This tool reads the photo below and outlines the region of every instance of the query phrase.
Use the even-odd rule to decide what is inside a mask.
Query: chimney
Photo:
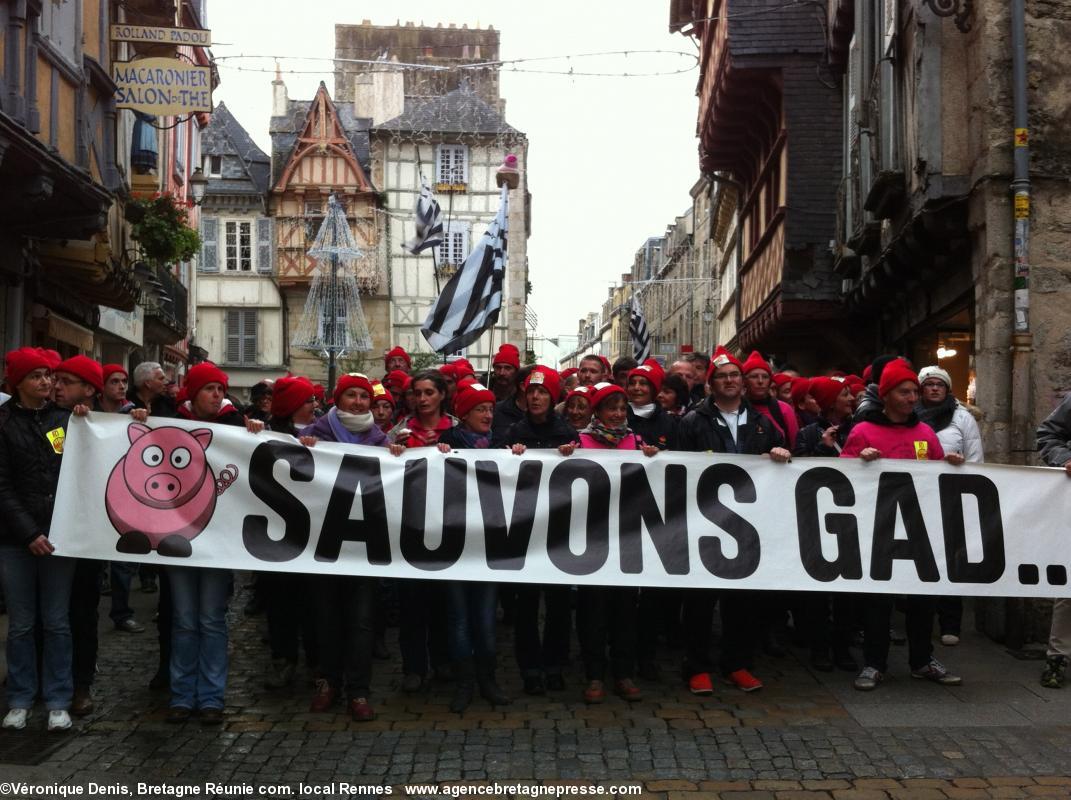
[[[288,113],[288,95],[286,86],[281,77],[281,70],[278,62],[276,62],[276,75],[275,79],[272,83],[272,94],[273,98],[272,113],[273,116],[286,116]]]
[[[370,118],[374,127],[404,113],[404,71],[397,67],[398,57],[393,55],[390,61],[381,66],[377,64],[373,67],[371,72],[361,73],[355,76],[353,103],[355,117]]]

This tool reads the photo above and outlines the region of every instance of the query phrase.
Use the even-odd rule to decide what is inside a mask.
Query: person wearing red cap
[[[509,429],[515,423],[524,419],[526,411],[526,405],[524,385],[535,366],[529,365],[519,369],[514,376],[515,388],[514,394],[496,403],[492,428],[492,446],[498,447],[505,444]]]
[[[580,360],[577,373],[580,385],[588,386],[592,386],[597,383],[610,380],[608,373],[609,366],[603,357],[595,355],[585,355]]]
[[[100,394],[99,401],[100,410],[106,412],[127,414],[135,405],[127,399],[128,383],[128,374],[125,368],[119,364],[105,364],[102,368],[102,374],[104,382],[104,388]]]
[[[638,589],[631,587],[580,586],[578,598],[578,631],[587,682],[583,697],[587,704],[601,703],[605,698],[604,682],[606,675],[608,645],[615,692],[628,702],[641,701],[642,693],[632,679],[638,657]],[[628,427],[628,402],[625,390],[616,383],[598,383],[593,388],[591,396],[593,415],[589,425],[578,433],[578,442],[559,445],[559,451],[566,457],[578,449],[641,450],[648,457],[656,455],[660,449],[646,443]]]
[[[732,453],[769,456],[774,462],[787,462],[792,455],[784,447],[784,437],[771,422],[752,407],[745,397],[741,362],[719,345],[712,358],[708,372],[709,395],[682,419],[678,433],[679,449],[693,452]],[[749,671],[759,627],[760,602],[754,591],[730,590],[721,593],[720,604],[723,632],[721,670],[728,680],[743,691],[753,691],[762,688],[762,683]],[[684,603],[684,625],[687,642],[686,670],[690,690],[697,695],[712,695],[710,640],[713,612],[717,594],[708,590],[689,590]]]
[[[394,417],[396,402],[392,394],[383,383],[373,380],[373,397],[371,409],[375,423],[380,429],[386,433],[392,429],[395,423]]]
[[[95,396],[103,390],[103,380],[101,364],[83,355],[77,355],[63,361],[53,369],[54,398],[57,405],[70,410],[76,405],[95,406]]]
[[[375,643],[375,614],[376,580],[370,577],[337,575],[317,575],[312,583],[312,599],[315,610],[316,639],[320,670],[310,708],[313,713],[330,712],[339,696],[345,693],[349,698],[347,707],[353,721],[362,722],[375,720],[375,711],[370,703]],[[375,423],[371,408],[375,389],[370,379],[362,373],[349,373],[339,376],[333,391],[333,405],[327,413],[299,431],[302,436],[325,441],[387,448],[390,439]]]
[[[818,418],[819,410],[814,398],[810,391],[812,378],[801,377],[793,380],[791,393],[793,410],[799,428],[812,424]]]
[[[575,386],[567,395],[564,404],[563,415],[571,427],[575,430],[580,430],[587,427],[592,417],[591,396],[593,387],[583,386]]]
[[[965,462],[963,456],[954,452],[946,455],[933,429],[919,420],[915,410],[919,395],[919,378],[903,359],[895,359],[883,364],[877,389],[883,405],[880,413],[871,413],[855,424],[840,454],[842,458],[859,458],[867,462],[883,458],[936,461],[943,459],[956,466]],[[911,676],[947,685],[958,685],[963,681],[934,658],[931,638],[935,613],[934,597],[910,595],[904,599]],[[866,691],[876,688],[883,680],[886,672],[890,639],[889,630],[894,597],[883,595],[863,595],[864,638],[864,667],[854,682],[855,689]]]
[[[7,675],[6,688],[8,710],[2,724],[4,729],[23,730],[38,692],[49,711],[48,730],[64,730],[72,727],[69,712],[73,694],[72,655],[69,607],[75,560],[52,555],[55,550],[48,538],[70,412],[49,400],[53,387],[51,361],[41,350],[26,347],[6,353],[5,383],[13,396],[0,407],[0,511],[5,523],[0,528],[0,569],[9,615],[6,646]],[[39,668],[35,629],[40,621],[43,668]]]
[[[412,363],[409,354],[400,346],[396,346],[384,354],[384,362],[385,372],[400,371],[408,374],[412,368]]]
[[[516,584],[515,653],[522,677],[524,692],[529,695],[542,695],[549,689],[557,691],[564,689],[562,670],[567,660],[571,628],[571,594],[568,586],[556,585]],[[575,441],[578,433],[552,408],[560,390],[558,374],[549,367],[539,365],[531,368],[522,385],[526,406],[525,416],[510,426],[502,441],[518,456],[528,449],[551,449]],[[539,629],[539,609],[541,596],[545,605],[544,629],[541,639]]]
[[[778,429],[786,441],[789,450],[794,446],[799,427],[798,421],[791,405],[781,402],[777,397],[771,397],[771,387],[773,371],[769,364],[758,351],[753,351],[742,365],[741,369],[744,376],[746,397],[755,410],[767,417]]]
[[[472,378],[476,377],[475,370],[470,362],[464,358],[458,358],[450,362],[453,367],[455,381],[459,381],[467,377]]]
[[[562,390],[566,395],[579,385],[578,368],[572,367],[560,371]]]
[[[773,386],[772,393],[780,400],[787,404],[791,404],[791,387],[794,377],[784,372],[777,372],[772,377],[772,382]]]
[[[510,698],[498,685],[496,677],[496,633],[497,585],[491,582],[453,580],[446,583],[447,639],[453,663],[454,693],[449,706],[450,712],[461,713],[471,704],[477,683],[481,694],[493,707],[511,703]],[[478,382],[462,381],[454,398],[454,411],[459,421],[458,425],[444,432],[437,443],[440,451],[447,453],[454,449],[487,449],[490,445],[495,403],[495,394]]]
[[[517,347],[508,343],[501,345],[492,360],[493,380],[492,387],[498,402],[512,398],[516,391],[515,377],[520,367],[520,355]]]

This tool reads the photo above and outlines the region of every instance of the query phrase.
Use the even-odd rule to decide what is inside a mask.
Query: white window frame
[[[41,4],[41,13],[38,19],[38,35],[47,40],[53,51],[63,57],[76,71],[82,71],[82,47],[83,19],[82,0],[47,0]]]
[[[255,274],[257,270],[257,262],[255,220],[251,218],[240,218],[238,219],[221,219],[222,234],[221,259],[221,272],[247,274]],[[247,227],[246,236],[248,244],[248,267],[242,266],[243,258],[241,253],[242,247],[241,242],[243,225]],[[234,226],[234,244],[231,243],[231,226]],[[236,249],[233,258],[233,267],[231,250],[232,246]]]
[[[176,126],[173,139],[175,150],[174,169],[175,173],[185,179],[186,175],[185,169],[186,161],[186,149],[188,137],[187,126],[190,124],[188,119]]]
[[[470,233],[471,225],[468,221],[451,220],[444,229],[445,238],[442,253],[442,263],[447,266],[458,268],[464,263],[471,251],[471,237]]]
[[[469,181],[469,149],[467,145],[459,144],[439,144],[436,150],[436,184],[456,185],[461,184],[467,185]]]
[[[222,178],[223,155],[206,155],[204,158],[203,171],[206,176],[212,178]],[[214,162],[218,162],[219,169],[213,169]]]

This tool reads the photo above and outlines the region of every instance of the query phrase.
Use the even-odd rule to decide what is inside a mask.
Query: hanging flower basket
[[[188,210],[171,195],[163,194],[144,200],[132,200],[127,205],[126,217],[132,221],[132,237],[139,243],[143,258],[151,263],[161,266],[190,260],[201,249],[201,239],[198,233],[188,225]]]

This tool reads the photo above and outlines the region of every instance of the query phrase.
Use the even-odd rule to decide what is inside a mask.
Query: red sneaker
[[[584,691],[583,696],[585,702],[589,704],[595,704],[602,703],[605,698],[605,692],[603,682],[598,680],[592,680]]]
[[[615,686],[615,692],[623,699],[629,702],[635,702],[643,699],[642,691],[636,686],[632,680],[627,678],[616,681]]]
[[[691,693],[696,695],[705,696],[709,696],[713,694],[713,684],[709,673],[700,673],[692,675],[688,682]]]
[[[352,719],[357,722],[371,721],[375,719],[375,714],[374,710],[367,700],[367,698],[354,698],[350,703],[349,709]]]
[[[751,692],[763,688],[763,684],[760,680],[756,678],[746,669],[740,669],[731,673],[727,677],[728,681],[744,692]]]
[[[336,699],[337,695],[337,690],[331,687],[327,680],[319,678],[316,682],[316,692],[310,704],[310,712],[317,713],[324,713],[330,710]]]

